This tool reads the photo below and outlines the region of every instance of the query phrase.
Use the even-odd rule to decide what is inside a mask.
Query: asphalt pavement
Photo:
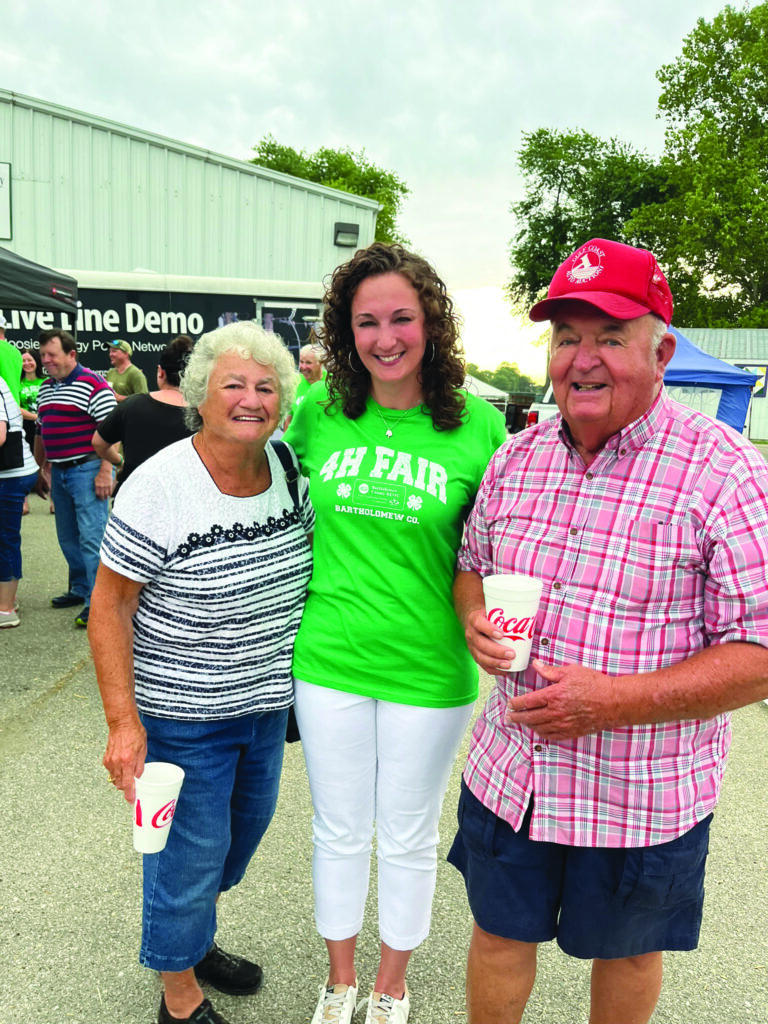
[[[0,918],[3,954],[0,969],[0,1024],[153,1024],[161,992],[158,977],[137,964],[140,922],[140,856],[132,851],[130,809],[107,782],[101,759],[106,732],[85,632],[74,627],[76,610],[53,610],[49,598],[65,590],[66,571],[47,504],[32,496],[32,513],[23,520],[24,578],[20,587],[20,627],[0,631]],[[766,807],[768,768],[768,706],[760,703],[735,713],[733,746],[721,802],[712,830],[704,923],[699,951],[667,955],[665,985],[653,1024],[766,1024],[768,1020],[768,830]],[[312,920],[310,803],[300,744],[288,747],[277,815],[242,884],[220,901],[220,945],[253,957],[265,966],[265,987],[258,995],[241,999],[210,993],[215,1006],[235,1024],[308,1024],[325,975],[324,948]],[[414,953],[409,974],[412,1024],[445,1024],[466,1020],[463,995],[465,962],[471,923],[461,879],[443,860],[453,835],[462,756],[458,760],[443,809],[440,861],[431,937]],[[541,949],[539,974],[524,1024],[587,1024],[589,965],[567,958],[551,944]],[[374,877],[358,963],[362,996],[373,982],[377,951]]]

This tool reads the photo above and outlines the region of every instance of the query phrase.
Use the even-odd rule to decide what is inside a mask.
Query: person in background
[[[50,329],[39,334],[39,346],[43,367],[48,376],[38,391],[38,433],[35,439],[35,457],[41,469],[50,464],[51,496],[55,506],[57,538],[69,567],[69,584],[67,592],[51,599],[52,607],[67,608],[85,604],[75,620],[76,627],[87,627],[91,594],[99,561],[99,549],[108,515],[108,501],[113,489],[112,466],[108,461],[101,461],[92,448],[91,441],[95,429],[115,406],[115,396],[104,378],[78,364],[76,341],[70,333],[59,329]]]
[[[443,283],[428,262],[396,245],[374,244],[335,271],[325,298],[323,341],[328,353],[326,382],[313,384],[286,434],[308,476],[317,519],[313,573],[294,658],[297,717],[313,801],[315,918],[331,963],[311,1021],[349,1023],[355,1010],[358,985],[354,954],[365,907],[375,818],[378,847],[380,958],[368,1001],[366,1024],[406,1024],[410,1008],[405,972],[412,952],[428,936],[437,864],[438,821],[446,785],[477,694],[478,678],[452,605],[451,586],[465,517],[490,456],[506,437],[503,417],[492,406],[464,391],[457,319]]]
[[[29,447],[21,437],[21,460],[9,459],[3,460],[10,433],[21,435],[22,429],[21,412],[4,379],[0,377],[0,629],[19,626],[20,621],[17,609],[17,595],[18,583],[22,576],[21,531],[22,505],[28,493],[33,490],[44,496],[44,483]],[[19,465],[4,466],[5,461],[15,462],[20,461]]]
[[[34,452],[34,440],[36,432],[37,412],[37,400],[39,389],[44,381],[44,377],[38,349],[25,349],[22,354],[22,363],[20,381],[20,404],[25,437],[31,452]],[[22,514],[26,515],[29,511],[28,499],[25,495]]]
[[[662,951],[696,948],[702,916],[708,836],[730,745],[730,711],[768,695],[768,467],[752,445],[731,429],[670,399],[663,388],[664,371],[675,350],[670,289],[652,253],[609,240],[592,239],[565,260],[529,317],[552,322],[549,371],[560,416],[516,434],[492,459],[467,525],[455,588],[456,605],[474,658],[497,680],[473,733],[463,780],[458,833],[448,859],[463,873],[475,924],[468,958],[467,997],[470,1024],[519,1024],[536,976],[537,945],[555,938],[566,954],[592,961],[590,1024],[647,1024],[662,988]],[[521,573],[544,581],[531,664],[519,673],[485,612],[482,579],[493,573]]]
[[[276,805],[292,690],[291,657],[311,567],[312,508],[303,482],[295,505],[280,461],[268,438],[292,402],[295,377],[293,358],[278,337],[246,321],[204,334],[193,350],[182,383],[192,437],[168,446],[140,466],[120,490],[105,534],[88,634],[110,734],[103,762],[116,786],[130,803],[145,761],[172,761],[186,773],[164,851],[143,857],[144,909],[140,963],[160,973],[164,988],[158,1024],[227,1024],[203,996],[201,981],[232,995],[252,994],[263,984],[260,965],[221,950],[215,942],[218,895],[238,885],[271,819]]]
[[[182,335],[170,342],[161,354],[157,374],[157,390],[148,394],[137,394],[122,402],[105,418],[93,434],[92,445],[98,456],[118,467],[116,492],[136,468],[167,445],[191,435],[184,418],[185,403],[180,388],[180,378],[194,344],[190,336]],[[115,446],[122,446],[121,454]]]
[[[109,355],[111,368],[106,374],[106,379],[113,389],[118,403],[135,394],[145,394],[149,391],[147,381],[143,372],[131,363],[132,347],[127,341],[117,339],[109,342]]]
[[[0,378],[5,380],[17,405],[20,403],[20,377],[22,361],[22,356],[20,350],[6,339],[5,333],[9,323],[4,316],[0,313]]]
[[[324,367],[325,351],[318,342],[313,328],[310,335],[311,341],[300,349],[299,368],[300,377],[296,392],[296,397],[290,415],[286,418],[284,429],[287,429],[296,410],[306,396],[311,386],[326,376],[326,372]]]

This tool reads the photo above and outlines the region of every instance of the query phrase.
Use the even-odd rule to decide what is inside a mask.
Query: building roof
[[[728,362],[738,364],[768,364],[768,329],[693,328],[679,327],[680,332],[696,345],[710,355]]]

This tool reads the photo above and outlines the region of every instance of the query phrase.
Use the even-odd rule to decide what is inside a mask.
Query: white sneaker
[[[387,994],[373,992],[369,998],[365,1024],[407,1024],[410,1006],[409,993],[406,985],[404,996],[398,1000]]]
[[[311,1024],[350,1024],[356,1009],[357,993],[357,986],[348,986],[340,983],[332,986],[325,986],[320,987],[319,1000]]]

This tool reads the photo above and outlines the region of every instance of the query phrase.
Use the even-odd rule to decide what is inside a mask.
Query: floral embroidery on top
[[[264,524],[255,521],[250,525],[246,526],[238,522],[234,523],[231,528],[225,529],[217,524],[212,526],[209,531],[203,534],[192,532],[183,543],[178,546],[175,556],[186,557],[196,549],[208,548],[220,543],[230,543],[240,540],[252,541],[260,537],[269,537],[276,533],[288,530],[291,526],[300,525],[302,521],[299,510],[288,511],[285,507],[280,518],[269,516]]]

